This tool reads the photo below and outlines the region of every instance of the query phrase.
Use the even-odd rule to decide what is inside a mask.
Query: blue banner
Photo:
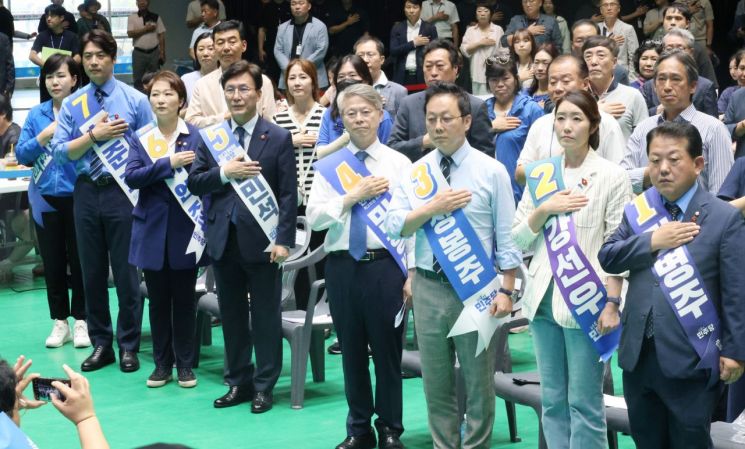
[[[607,302],[607,292],[602,281],[581,249],[577,240],[575,226],[571,214],[552,215],[546,222],[543,229],[544,238],[555,284],[575,320],[590,340],[604,363],[612,356],[620,341],[621,326],[606,335],[601,335],[598,329],[598,320]],[[565,189],[562,173],[562,155],[532,163],[526,166],[527,186],[536,208],[556,193]]]
[[[315,169],[319,172],[340,195],[344,195],[351,189],[363,178],[371,175],[365,164],[356,158],[349,149],[344,148],[318,161],[314,164]],[[391,193],[387,191],[377,197],[362,201],[354,205],[351,212],[361,218],[386,248],[397,263],[405,276],[408,275],[405,259],[405,239],[392,241],[386,234],[382,227],[391,198]]]
[[[721,348],[720,333],[720,325],[717,311],[706,290],[706,286],[686,245],[672,249],[660,251],[652,270],[655,277],[670,306],[678,319],[688,339],[700,358],[698,369],[712,369],[712,379],[719,380],[719,352]],[[663,224],[673,219],[665,208],[660,193],[653,187],[641,194],[625,207],[626,218],[636,234],[640,234],[653,231]]]

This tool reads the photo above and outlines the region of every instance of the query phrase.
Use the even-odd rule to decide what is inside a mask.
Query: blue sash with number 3
[[[607,300],[607,293],[603,283],[578,244],[575,226],[571,214],[551,215],[546,222],[543,229],[545,242],[555,284],[575,320],[590,340],[603,362],[607,361],[612,355],[619,343],[621,331],[620,327],[605,335],[601,335],[597,327],[598,320]],[[556,193],[565,189],[562,173],[562,155],[532,163],[526,167],[527,186],[536,208]]]
[[[422,226],[433,253],[448,280],[463,304],[463,310],[447,336],[451,337],[475,331],[479,334],[476,352],[477,357],[488,346],[496,329],[503,321],[494,317],[489,313],[489,307],[492,301],[497,295],[500,285],[494,263],[463,211],[459,209],[449,214],[434,217]],[[441,190],[447,190],[449,186],[438,166],[435,155],[435,151],[416,162],[411,175],[409,188],[405,189],[410,203],[414,209],[427,203]]]
[[[371,175],[366,166],[351,153],[346,147],[316,162],[314,167],[340,195],[344,195],[351,189],[363,178]],[[362,201],[353,206],[352,213],[363,219],[367,226],[378,238],[396,261],[405,276],[408,274],[405,261],[405,240],[392,241],[386,234],[382,227],[392,195],[388,191],[376,197]]]

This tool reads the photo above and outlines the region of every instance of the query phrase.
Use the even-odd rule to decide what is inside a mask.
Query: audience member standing
[[[187,28],[192,29],[196,28],[198,26],[203,22],[203,18],[201,16],[201,5],[200,0],[191,0],[187,6],[186,23]],[[222,0],[218,0],[219,8],[219,12],[218,19],[222,21],[226,20],[226,15],[225,8],[224,4]]]
[[[437,38],[450,40],[455,44],[456,48],[459,47],[460,39],[458,25],[460,21],[456,7],[454,3],[448,0],[425,0],[422,2],[421,19],[431,24],[435,25],[437,32]]]
[[[598,24],[602,36],[606,36],[614,40],[618,49],[617,63],[622,65],[630,70],[632,67],[633,56],[639,45],[636,33],[633,27],[619,19],[621,7],[619,0],[601,0],[600,6],[603,17],[603,21]]]
[[[664,28],[662,27],[663,21],[663,10],[670,4],[669,0],[654,0],[655,7],[647,11],[643,23],[643,32],[646,37],[652,39],[660,39],[664,33]]]
[[[28,189],[38,193],[30,195],[30,202],[34,212],[35,228],[43,263],[50,317],[54,322],[52,330],[45,343],[50,348],[60,347],[71,340],[77,348],[90,346],[86,316],[85,298],[74,221],[73,189],[77,178],[74,162],[54,163],[50,143],[57,127],[56,117],[64,100],[80,86],[80,66],[72,57],[58,54],[49,57],[42,68],[41,78],[46,83],[52,99],[33,108],[29,113],[20,136],[16,152],[19,163],[34,167],[32,181],[35,187]],[[68,265],[70,269],[71,298],[68,293]],[[69,316],[74,319],[72,333],[68,321]]]
[[[473,95],[488,95],[489,90],[485,76],[486,62],[489,57],[495,55],[501,46],[501,37],[503,33],[502,28],[498,25],[491,23],[491,10],[486,2],[481,2],[476,5],[476,24],[467,28],[460,45],[460,49],[464,56],[469,58],[471,79],[471,87]]]
[[[220,23],[219,14],[219,5],[217,0],[200,0],[203,21],[193,32],[189,47],[189,54],[192,59],[196,61],[196,55],[193,48],[198,38],[205,33],[210,33],[214,27]]]
[[[329,17],[328,32],[330,37],[329,54],[333,56],[341,57],[353,52],[353,47],[356,41],[369,32],[370,28],[369,18],[367,12],[355,4],[355,0],[339,0],[329,11]]]
[[[227,372],[225,379],[230,391],[213,402],[216,408],[230,407],[252,400],[251,413],[264,413],[273,407],[273,390],[282,368],[281,281],[281,266],[295,242],[297,202],[297,183],[294,152],[290,133],[260,117],[258,113],[258,102],[261,92],[262,75],[259,67],[244,61],[238,61],[225,69],[221,80],[231,116],[224,124],[232,130],[239,148],[237,157],[217,162],[213,154],[220,154],[213,142],[206,140],[198,149],[188,180],[190,193],[201,196],[210,195],[206,224],[207,252],[212,259],[224,332]],[[259,200],[267,208],[252,207],[254,202],[240,186],[248,183],[258,190],[267,189]],[[251,361],[255,349],[256,369]],[[217,135],[226,132],[221,127]],[[271,225],[271,217],[277,220]]]
[[[38,34],[37,32],[27,33],[15,29],[14,22],[14,18],[10,10],[3,4],[3,0],[0,0],[0,33],[5,34],[10,39],[12,47],[14,37],[25,39],[32,39]]]
[[[46,19],[49,28],[39,33],[32,46],[29,56],[29,60],[40,67],[43,65],[42,55],[45,47],[49,53],[55,53],[60,52],[66,55],[67,51],[78,63],[80,60],[80,42],[76,33],[70,30],[64,28],[64,23],[66,11],[61,5],[52,5],[47,8]],[[48,101],[51,97],[46,89],[45,83],[39,84],[41,102]]]
[[[511,46],[513,33],[518,30],[523,29],[527,29],[534,38],[537,46],[547,41],[554,43],[558,48],[562,48],[562,34],[554,17],[541,13],[542,0],[522,0],[523,13],[513,16],[502,38],[502,46],[507,47]]]
[[[65,0],[51,0],[51,4],[46,7],[44,14],[40,18],[37,30],[40,33],[49,29],[49,26],[47,20],[48,10],[53,6],[62,6]],[[64,29],[76,34],[78,33],[75,16],[70,11],[65,11],[64,15],[64,19],[62,23]]]
[[[403,326],[395,319],[403,310],[405,297],[410,296],[410,283],[405,280],[409,265],[413,270],[413,240],[407,247],[409,253],[401,261],[393,243],[387,238],[381,222],[374,231],[357,204],[394,190],[411,170],[411,162],[404,156],[381,143],[376,136],[383,112],[382,102],[378,93],[370,85],[356,84],[339,93],[337,98],[341,115],[350,135],[349,145],[343,150],[348,158],[357,158],[365,169],[353,169],[359,181],[341,194],[333,185],[341,180],[336,171],[347,161],[339,160],[326,171],[320,169],[314,180],[307,208],[309,221],[314,230],[328,230],[324,246],[328,255],[326,265],[326,286],[337,335],[342,348],[342,362],[348,411],[345,440],[335,448],[340,449],[382,448],[387,449],[400,449],[404,447],[399,438],[404,429],[402,420],[403,410],[401,363]],[[374,395],[370,377],[368,347],[375,367],[375,388]],[[379,441],[370,425],[374,413],[378,418],[374,421]]]
[[[166,30],[161,17],[157,14],[149,11],[150,0],[136,0],[138,11],[128,16],[127,23],[127,36],[133,39],[132,67],[134,87],[144,93],[144,87],[142,81],[144,74],[150,72],[157,72],[166,60],[165,35]]]
[[[320,88],[328,87],[328,80],[324,61],[329,45],[328,34],[326,26],[322,21],[310,15],[311,9],[311,0],[292,0],[290,4],[293,18],[281,24],[277,32],[277,37],[274,46],[274,55],[281,71],[285,72],[290,60],[297,58],[308,59],[316,65]],[[285,90],[286,86],[283,72],[279,80],[279,89]]]
[[[111,27],[108,20],[102,15],[97,12],[101,9],[101,3],[97,0],[85,0],[78,8],[81,17],[77,20],[78,35],[81,40],[85,34],[94,29],[101,29],[111,34]]]
[[[633,59],[633,66],[635,74],[635,80],[629,85],[641,91],[642,87],[646,82],[654,77],[654,71],[657,61],[663,50],[661,42],[652,40],[645,40],[640,46],[635,53]]]
[[[227,20],[216,26],[212,31],[214,46],[214,52],[219,64],[218,68],[198,80],[195,84],[186,114],[185,120],[199,128],[203,128],[223,121],[230,115],[220,79],[224,70],[233,63],[239,61],[247,48],[244,28],[241,22],[234,20]],[[262,94],[259,98],[259,114],[268,118],[272,117],[275,111],[274,90],[270,79],[263,74],[263,80],[261,84]]]
[[[196,70],[185,74],[181,78],[184,83],[186,89],[187,99],[186,106],[183,107],[180,114],[185,115],[186,109],[191,99],[197,81],[217,69],[218,60],[215,54],[213,40],[211,32],[206,32],[197,38],[192,48],[196,58],[195,66]]]
[[[64,164],[74,160],[78,177],[73,194],[75,226],[86,300],[87,323],[94,351],[82,364],[82,371],[93,371],[115,362],[113,343],[115,335],[120,352],[120,368],[124,373],[139,370],[138,350],[140,342],[142,311],[142,300],[140,296],[140,282],[136,268],[128,263],[133,204],[125,191],[126,186],[104,165],[97,149],[115,139],[120,139],[152,121],[152,113],[146,97],[128,85],[114,78],[113,73],[117,52],[117,43],[111,35],[101,30],[94,30],[87,34],[83,44],[83,67],[92,81],[75,94],[75,101],[64,101],[58,116],[58,122],[51,145],[56,163]],[[118,304],[117,330],[114,336],[109,306],[108,279],[110,261]],[[93,128],[81,133],[81,126],[92,117],[86,117],[86,112],[99,107],[104,112]],[[126,146],[119,156],[111,159],[120,169],[126,158]],[[121,142],[112,144],[122,147]]]
[[[399,84],[388,79],[382,68],[385,62],[385,52],[384,45],[379,39],[369,36],[364,36],[354,44],[354,53],[365,61],[370,71],[373,81],[373,86],[383,99],[383,107],[392,117],[395,116],[401,101],[409,94],[406,88]]]
[[[690,30],[692,16],[688,4],[677,2],[670,5],[663,10],[663,27],[665,35],[675,28],[678,28],[686,30]],[[694,41],[691,47],[693,57],[696,62],[700,76],[706,78],[712,82],[715,89],[719,89],[718,82],[710,55],[710,50],[705,46],[696,41],[694,36]]]
[[[13,95],[15,86],[15,68],[12,44],[10,39],[3,34],[0,37],[0,94],[10,97]]]
[[[197,128],[184,122],[179,116],[179,110],[186,102],[186,90],[180,78],[173,72],[166,71],[156,74],[152,81],[149,97],[156,123],[149,133],[141,134],[143,130],[128,137],[130,148],[125,177],[128,187],[139,190],[138,202],[133,210],[132,235],[129,254],[129,263],[143,270],[149,297],[149,312],[155,368],[146,383],[148,387],[160,387],[170,381],[175,363],[179,386],[187,388],[196,386],[197,378],[193,372],[196,305],[194,298],[198,265],[205,264],[203,226],[204,218],[201,202],[177,189],[185,187],[189,170],[195,157],[195,151],[202,141]]]
[[[694,36],[697,44],[704,46],[708,49],[710,53],[714,35],[714,12],[710,0],[677,0],[682,2],[688,6],[691,14],[691,22],[690,31]]]
[[[563,17],[556,14],[556,9],[553,0],[544,0],[543,2],[542,9],[545,14],[552,17],[556,20],[558,26],[562,37],[562,41],[561,45],[556,47],[561,53],[566,54],[571,53],[571,48],[570,41],[571,37],[567,20]]]
[[[740,88],[732,96],[730,100],[726,111],[723,120],[728,129],[731,133],[732,139],[736,141],[735,158],[739,158],[745,155],[745,89]],[[740,71],[740,79],[745,86],[745,71],[741,70],[745,68],[745,56],[744,54],[739,63]]]
[[[573,24],[571,30],[572,39],[571,44],[571,53],[580,59],[584,58],[582,47],[586,39],[593,36],[598,36],[601,34],[598,25],[590,20],[586,19],[581,19]],[[615,64],[614,69],[614,77],[620,84],[627,85],[629,84],[629,72],[626,67],[619,64]],[[549,108],[553,108],[552,104]]]
[[[394,24],[390,36],[390,56],[393,60],[394,67],[393,72],[393,81],[403,85],[424,84],[423,67],[423,56],[425,46],[431,41],[437,39],[437,31],[435,26],[421,19],[422,0],[406,0],[404,6],[405,20]]]
[[[714,409],[721,395],[723,383],[732,384],[742,375],[745,362],[745,329],[742,325],[745,320],[745,280],[740,269],[745,263],[745,222],[739,210],[716,198],[697,182],[707,164],[703,141],[696,122],[668,121],[651,130],[648,136],[648,173],[653,187],[626,206],[623,222],[601,248],[598,257],[603,269],[611,273],[628,272],[629,285],[623,315],[623,328],[619,350],[619,364],[623,371],[623,389],[628,408],[631,434],[637,447],[702,448],[711,446],[710,428]],[[672,61],[662,56],[657,75],[658,79],[668,70],[665,63]]]

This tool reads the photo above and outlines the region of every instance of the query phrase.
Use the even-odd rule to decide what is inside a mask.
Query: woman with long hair
[[[533,67],[534,79],[532,84],[527,91],[528,95],[543,108],[546,102],[549,98],[548,89],[548,68],[551,63],[560,53],[556,46],[551,42],[546,42],[539,46],[533,58]]]
[[[195,62],[195,70],[191,72],[184,74],[181,78],[185,86],[187,95],[187,105],[190,100],[196,82],[203,77],[217,68],[218,61],[214,53],[214,46],[211,32],[205,32],[197,37],[193,47],[193,50],[196,57]],[[185,111],[186,107],[181,110]]]
[[[533,60],[537,51],[537,47],[535,39],[531,33],[526,29],[519,29],[514,33],[510,49],[511,56],[517,65],[519,80],[523,89],[528,89],[532,86],[534,78]]]

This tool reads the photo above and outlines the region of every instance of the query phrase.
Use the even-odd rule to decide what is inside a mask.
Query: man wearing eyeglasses
[[[347,437],[336,449],[404,449],[399,437],[403,431],[401,361],[404,300],[411,297],[410,283],[403,272],[413,267],[413,241],[407,242],[406,256],[400,265],[385,243],[390,242],[380,224],[367,223],[362,216],[363,206],[395,189],[412,169],[408,158],[378,141],[377,132],[383,112],[381,97],[373,87],[365,84],[356,84],[345,89],[337,99],[342,120],[351,137],[348,147],[318,163],[330,163],[331,159],[343,156],[363,167],[351,165],[342,159],[326,169],[317,166],[307,207],[308,219],[314,231],[328,230],[323,246],[328,254],[326,265],[326,289],[338,338],[341,345],[346,397],[348,402]],[[345,166],[348,170],[346,179],[355,179],[343,195],[333,186]],[[368,366],[368,345],[375,365],[375,390],[373,394]],[[378,434],[378,446],[371,424],[373,414],[379,415],[374,423]],[[380,222],[385,212],[387,202],[380,205]]]
[[[297,183],[294,150],[290,132],[259,117],[258,110],[263,80],[260,67],[241,60],[226,68],[221,81],[229,111],[228,122],[239,148],[239,156],[219,165],[213,155],[225,150],[228,136],[223,134],[209,150],[210,131],[203,134],[205,142],[198,147],[187,185],[192,195],[209,196],[205,227],[206,249],[213,262],[225,343],[228,392],[214,401],[214,408],[230,407],[252,400],[251,413],[264,413],[273,407],[273,389],[280,374],[282,362],[281,290],[282,264],[294,245],[297,207]],[[262,211],[267,206],[276,207],[277,223],[268,236],[265,230],[267,219]],[[224,128],[217,128],[215,134],[225,133]],[[252,361],[252,353],[255,348],[256,366]],[[265,199],[272,195],[276,199],[274,203]],[[253,192],[265,190],[260,197]],[[263,207],[250,209],[252,204]],[[254,178],[252,183],[243,182]]]
[[[547,42],[552,42],[558,49],[562,48],[563,39],[558,25],[554,17],[541,13],[541,9],[543,0],[522,0],[523,14],[513,16],[504,34],[501,39],[502,46],[507,47],[511,46],[513,35],[516,31],[523,28],[527,29],[534,38],[537,46]]]

